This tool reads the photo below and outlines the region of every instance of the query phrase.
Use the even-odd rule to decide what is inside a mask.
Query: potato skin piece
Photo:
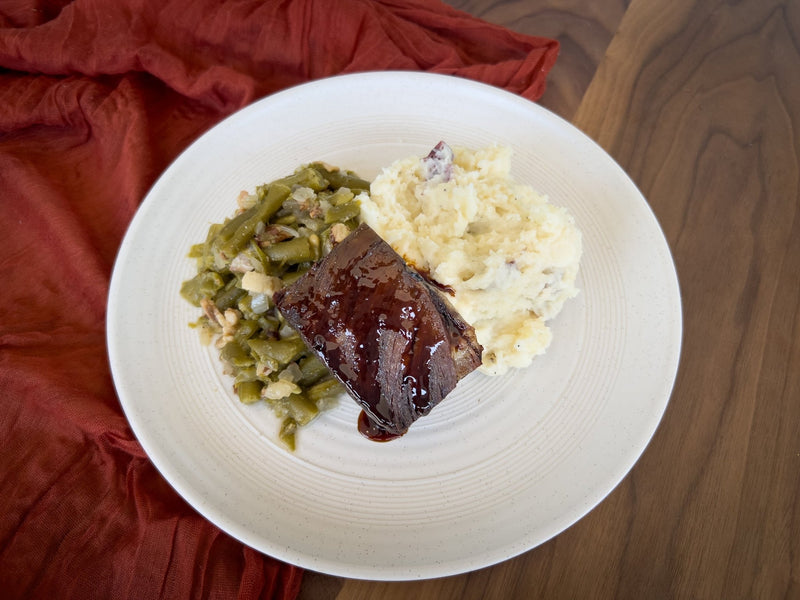
[[[402,258],[367,225],[362,224],[301,278],[275,294],[275,303],[288,322],[344,385],[377,430],[395,437],[404,434],[415,420],[427,414],[453,390],[460,379],[480,365],[482,348],[477,342],[474,331],[450,305],[444,296],[404,262]]]

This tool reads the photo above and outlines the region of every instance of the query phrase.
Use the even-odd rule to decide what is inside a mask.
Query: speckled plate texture
[[[122,244],[112,277],[107,318],[108,346],[114,380],[127,418],[149,457],[172,486],[205,517],[242,542],[284,561],[325,573],[364,579],[403,580],[444,576],[481,568],[525,552],[564,530],[595,507],[627,474],[649,442],[667,405],[678,366],[682,328],[679,288],[672,257],[662,232],[645,199],[622,169],[597,145],[573,126],[534,103],[493,87],[443,75],[383,72],[334,77],[293,88],[259,101],[228,118],[191,145],[159,179],[141,205]],[[513,147],[512,175],[570,210],[583,233],[584,252],[578,284],[582,292],[550,323],[555,337],[549,350],[530,367],[496,379],[474,372],[444,401],[400,439],[382,445],[363,438],[355,428],[359,408],[347,398],[299,433],[297,452],[289,454],[277,440],[278,422],[264,405],[240,405],[212,347],[203,347],[189,324],[199,313],[179,296],[180,283],[193,274],[194,262],[186,257],[190,245],[204,240],[209,225],[233,214],[238,193],[287,174],[303,163],[320,160],[372,177],[397,158],[425,153],[439,141],[474,148],[494,143]]]

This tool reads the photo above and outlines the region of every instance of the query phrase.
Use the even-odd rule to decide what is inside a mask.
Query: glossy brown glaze
[[[359,414],[357,425],[358,431],[364,436],[375,442],[387,442],[395,439],[401,436],[401,434],[392,433],[382,428],[367,414],[363,409]]]
[[[371,427],[361,426],[360,430],[371,438],[397,437],[404,434],[415,420],[429,413],[456,385],[459,379],[480,365],[481,351],[471,327],[455,312],[442,295],[413,270],[368,226],[362,225],[303,277],[275,295],[276,305],[288,321],[342,382],[350,394],[362,407]]]

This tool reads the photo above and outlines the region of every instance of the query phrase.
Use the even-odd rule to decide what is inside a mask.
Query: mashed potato
[[[510,368],[526,366],[547,349],[552,337],[546,322],[558,314],[565,301],[578,293],[575,282],[582,250],[581,235],[568,211],[548,203],[547,198],[510,178],[511,149],[494,145],[476,151],[439,144],[426,159],[415,156],[399,160],[381,172],[371,185],[370,199],[362,199],[361,218],[389,243],[410,264],[429,273],[434,280],[452,288],[456,294],[449,299],[463,318],[475,328],[478,340],[484,347],[482,371],[494,375],[505,373]]]

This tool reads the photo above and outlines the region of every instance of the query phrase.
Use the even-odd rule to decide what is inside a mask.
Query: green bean
[[[217,245],[223,255],[232,259],[241,250],[249,243],[259,223],[265,222],[278,211],[291,192],[289,187],[276,183],[270,185],[263,200],[258,204],[241,214],[247,216],[226,239],[219,241]]]
[[[305,345],[301,338],[297,337],[276,340],[250,339],[247,343],[253,353],[260,362],[266,363],[272,365],[276,365],[275,370],[284,367],[298,358],[306,351]]]
[[[255,380],[253,381],[244,381],[238,384],[235,389],[238,396],[241,402],[247,404],[255,403],[261,399],[260,393],[263,385],[260,381]]]
[[[369,191],[370,187],[370,183],[360,178],[351,172],[339,170],[328,169],[321,163],[313,163],[312,167],[318,171],[328,182],[331,188],[340,188],[344,187],[356,192],[365,191]]]
[[[316,383],[324,377],[330,374],[328,369],[323,362],[314,355],[309,355],[298,362],[301,373],[301,377],[297,382],[302,388]]]
[[[213,297],[225,284],[223,279],[218,273],[211,271],[204,271],[199,273],[191,279],[182,283],[180,293],[185,299],[196,306],[200,306],[201,300],[205,297]]]
[[[245,253],[250,256],[259,263],[267,270],[268,270],[270,263],[268,258],[257,242],[254,240],[250,240],[248,249]]]
[[[309,237],[299,237],[267,246],[264,250],[271,262],[281,265],[290,265],[313,261],[319,258],[318,251],[318,246],[315,248]]]
[[[279,438],[289,450],[293,452],[296,448],[296,440],[297,422],[289,416],[282,422],[279,433]]]
[[[328,200],[332,205],[337,206],[348,203],[354,199],[355,195],[350,189],[346,188],[340,188],[328,196]]]
[[[244,319],[239,321],[236,331],[234,334],[234,340],[242,344],[259,330],[260,326],[258,320]]]
[[[240,383],[250,381],[255,381],[259,379],[258,377],[257,370],[255,366],[249,366],[247,367],[240,367],[237,371],[234,378],[234,384],[235,386]]]
[[[308,424],[318,415],[319,411],[316,404],[303,394],[293,394],[288,397],[289,413],[290,417],[295,420],[298,426],[303,426]]]
[[[285,225],[294,225],[298,220],[296,215],[289,214],[285,215],[275,218],[273,222],[276,224]]]
[[[214,303],[220,311],[224,311],[236,305],[239,299],[247,293],[246,291],[235,285],[235,278],[230,281],[231,285],[224,288],[213,297]]]
[[[273,185],[277,184],[286,186],[290,188],[297,186],[310,188],[315,191],[320,191],[328,187],[329,183],[322,172],[312,167],[302,167],[291,175],[278,180]]]
[[[344,222],[357,217],[360,213],[360,207],[357,201],[352,201],[350,202],[330,207],[325,213],[325,223],[329,224],[337,222]]]
[[[226,221],[212,239],[207,242],[208,246],[212,249],[218,248],[232,238],[236,232],[255,212],[255,207],[245,211]]]
[[[317,405],[322,402],[328,401],[337,398],[344,390],[343,386],[338,380],[331,378],[309,387],[306,393],[310,401]]]
[[[248,350],[239,343],[235,341],[230,341],[220,351],[221,358],[236,367],[245,367],[253,365],[255,361]]]
[[[206,245],[204,242],[199,244],[195,244],[190,247],[190,250],[187,256],[191,258],[199,259],[203,258],[205,254]]]
[[[288,272],[283,275],[282,278],[285,286],[290,285],[305,274],[308,270],[308,268],[302,268],[295,271]]]
[[[257,316],[252,311],[252,298],[248,293],[240,298],[237,302],[237,309],[242,313],[243,317],[247,320],[257,320]]]
[[[281,325],[280,321],[277,317],[267,316],[259,316],[257,320],[262,330],[267,333],[275,333],[280,329]]]

